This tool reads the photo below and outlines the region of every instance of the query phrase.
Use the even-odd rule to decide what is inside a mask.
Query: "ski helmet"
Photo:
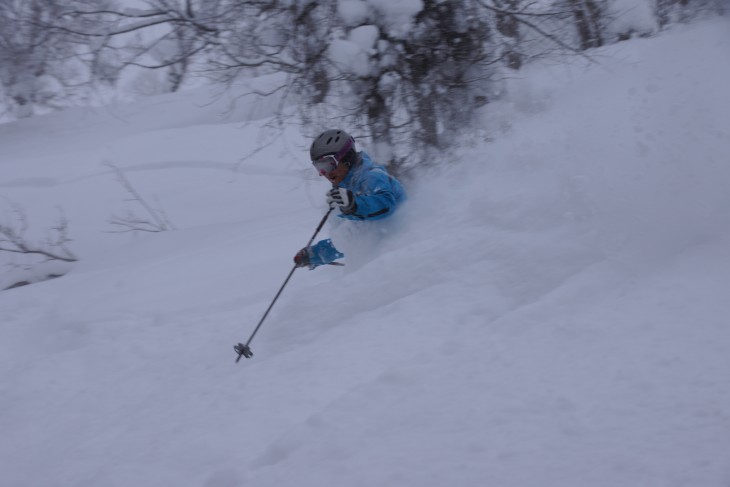
[[[330,129],[323,132],[314,139],[310,149],[310,157],[312,161],[319,159],[327,155],[333,155],[338,162],[346,162],[349,166],[352,160],[351,154],[355,154],[355,145],[354,138],[344,130],[336,129]]]

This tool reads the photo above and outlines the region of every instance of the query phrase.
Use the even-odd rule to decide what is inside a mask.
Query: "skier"
[[[331,129],[325,131],[315,138],[310,149],[310,157],[316,170],[330,181],[333,187],[326,195],[327,201],[331,208],[338,207],[340,211],[339,218],[358,221],[377,220],[389,217],[405,199],[405,192],[399,181],[388,173],[384,167],[374,164],[367,153],[356,151],[354,138],[343,130]],[[300,250],[294,258],[295,266],[313,269],[344,257],[344,254],[337,250],[330,239],[325,239],[312,246]]]

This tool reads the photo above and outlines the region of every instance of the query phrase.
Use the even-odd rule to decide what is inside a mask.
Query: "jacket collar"
[[[373,164],[368,155],[363,151],[362,151],[357,154],[357,160],[351,167],[347,175],[344,179],[338,186],[342,186],[349,187],[353,183],[353,179],[360,173],[364,170],[372,166]]]

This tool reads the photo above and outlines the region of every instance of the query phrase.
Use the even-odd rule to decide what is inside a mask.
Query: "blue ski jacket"
[[[368,220],[377,220],[389,217],[406,198],[405,192],[399,181],[388,173],[383,166],[374,164],[367,153],[359,152],[359,162],[351,168],[347,176],[338,186],[352,191],[355,202],[354,212],[347,214],[342,213],[337,216],[346,219],[359,221]],[[310,266],[312,268],[329,263],[345,256],[337,250],[330,238],[319,242],[309,248]]]
[[[389,217],[405,198],[405,192],[400,182],[389,174],[383,166],[374,164],[367,153],[360,151],[359,156],[360,161],[352,167],[345,179],[338,186],[353,192],[356,206],[354,212],[347,214],[340,214],[338,217],[353,220],[375,220]]]

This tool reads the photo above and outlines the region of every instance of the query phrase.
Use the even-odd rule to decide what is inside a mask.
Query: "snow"
[[[342,73],[351,73],[361,77],[365,77],[371,74],[373,67],[368,51],[364,50],[361,43],[363,39],[359,39],[355,42],[348,40],[337,39],[332,41],[328,48],[329,57]]]
[[[370,75],[373,69],[373,62],[371,58],[372,51],[375,46],[378,36],[378,27],[370,25],[365,25],[353,29],[349,34],[347,40],[342,39],[334,40],[329,47],[329,57],[337,66],[340,71],[347,73],[352,73],[358,76],[364,77]]]
[[[629,33],[646,34],[652,34],[658,31],[658,27],[655,12],[657,3],[653,0],[645,2],[637,2],[633,0],[613,0],[607,4],[609,17],[613,17],[608,27],[608,31],[616,35],[621,35]]]
[[[463,148],[444,154],[444,166],[406,182],[410,198],[396,216],[372,228],[370,248],[356,249],[344,268],[298,269],[251,346],[255,356],[236,365],[232,344],[246,340],[290,270],[292,256],[310,236],[325,211],[323,183],[306,161],[308,141],[293,127],[260,152],[242,160],[258,143],[274,140],[265,127],[271,107],[242,103],[222,116],[229,100],[208,104],[205,90],[156,97],[107,109],[74,110],[0,126],[0,196],[26,208],[32,232],[42,234],[63,207],[80,261],[63,277],[0,293],[0,486],[162,486],[193,487],[375,485],[623,486],[726,486],[730,480],[729,353],[730,229],[727,156],[730,148],[730,103],[726,95],[730,22],[722,19],[678,27],[658,38],[630,40],[595,52],[596,66],[580,60],[531,66],[520,79],[508,80],[506,99],[485,107],[482,124],[468,133]],[[159,201],[179,230],[141,235],[107,233],[109,215],[135,206],[104,162],[117,165],[142,194]],[[17,270],[0,275],[1,288],[23,273]],[[327,226],[320,236],[337,235],[341,227]]]
[[[422,0],[400,0],[396,2],[388,0],[338,0],[337,5],[338,15],[346,26],[353,27],[362,25],[375,15],[387,19],[391,29],[389,34],[397,37],[406,34],[414,18],[424,7]]]
[[[337,9],[338,15],[347,26],[357,26],[363,23],[367,20],[369,15],[367,2],[362,0],[338,0]]]
[[[367,25],[352,29],[348,35],[348,40],[360,46],[364,50],[370,50],[374,48],[379,35],[378,28],[372,25]]]

